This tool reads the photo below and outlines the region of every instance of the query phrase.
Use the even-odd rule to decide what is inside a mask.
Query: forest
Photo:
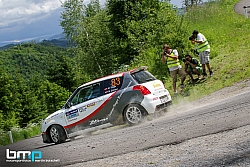
[[[11,47],[0,51],[0,130],[7,131],[14,127],[26,127],[28,124],[40,122],[48,115],[61,108],[74,90],[80,85],[96,78],[142,66],[148,66],[150,72],[163,81],[169,80],[169,76],[167,66],[161,62],[161,54],[163,45],[168,44],[173,48],[177,49],[181,60],[187,53],[192,54],[191,49],[192,47],[188,38],[193,30],[192,24],[188,18],[187,13],[180,13],[177,7],[170,4],[168,0],[151,0],[147,1],[141,0],[130,0],[126,1],[116,0],[107,0],[105,7],[101,7],[99,0],[91,0],[89,4],[84,5],[84,0],[68,0],[61,5],[65,9],[61,14],[60,23],[63,29],[63,33],[70,43],[69,47],[59,47],[46,42],[42,43],[31,42],[15,45]],[[212,58],[218,56],[218,51],[216,48],[212,50]],[[210,44],[213,45],[216,37],[210,34]],[[186,0],[187,10],[197,4],[188,4]]]

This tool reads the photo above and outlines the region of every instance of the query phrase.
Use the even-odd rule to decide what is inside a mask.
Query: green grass
[[[196,7],[190,10],[185,17],[191,35],[192,31],[195,29],[199,31],[204,34],[209,41],[211,46],[210,64],[215,74],[212,78],[208,78],[203,82],[198,84],[192,85],[187,85],[183,93],[174,100],[178,99],[179,100],[184,97],[190,100],[194,100],[218,90],[225,87],[230,86],[234,83],[250,78],[250,34],[250,19],[246,19],[244,15],[239,15],[234,12],[234,5],[240,0],[221,0],[216,2],[212,2],[205,6],[200,7]],[[171,79],[168,79],[165,84],[166,84],[168,89],[172,90]],[[190,78],[187,76],[187,80]],[[171,95],[173,92],[171,90]]]
[[[13,138],[13,142],[15,142],[29,138],[33,137],[40,134],[41,132],[41,125],[39,124],[31,124],[24,128],[15,128],[11,129],[12,136]],[[11,143],[10,140],[9,133],[4,132],[0,132],[0,146],[2,146],[7,145]]]

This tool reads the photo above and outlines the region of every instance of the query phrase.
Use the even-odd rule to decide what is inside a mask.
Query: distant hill
[[[12,47],[16,45],[17,44],[8,44],[6,45],[5,45],[1,47],[0,46],[0,50],[4,50]]]
[[[18,45],[28,43],[38,43],[42,45],[52,45],[61,47],[66,48],[74,45],[72,44],[70,44],[68,38],[67,40],[61,32],[60,34],[52,35],[54,36],[47,38],[49,39],[45,39],[41,40],[41,39],[37,41],[37,40],[28,41],[17,43],[13,43],[5,45],[1,47],[0,46],[0,50],[4,50],[12,47]]]
[[[66,39],[66,37],[62,34],[64,33],[60,33],[60,34],[53,35],[53,36],[48,39],[48,40],[59,39]]]
[[[66,48],[74,45],[70,44],[68,40],[63,38],[60,39],[56,39],[48,40],[44,40],[41,42],[40,43],[41,45],[52,44],[52,45],[61,47]]]
[[[62,61],[58,59],[60,59],[62,55],[68,57],[70,54],[66,51],[69,50],[63,47],[53,45],[55,44],[60,45],[67,45],[67,41],[53,40],[49,41],[45,41],[38,43],[25,43],[13,45],[13,44],[7,46],[6,44],[5,48],[9,47],[10,48],[4,50],[0,50],[0,68],[5,68],[6,72],[13,75],[20,74],[26,79],[36,75],[38,75],[42,78],[46,77],[51,68],[57,63],[55,62],[60,62]]]

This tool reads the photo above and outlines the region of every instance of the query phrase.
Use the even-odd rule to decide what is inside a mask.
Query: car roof
[[[86,83],[80,86],[81,87],[82,87],[93,84],[94,83],[102,81],[107,79],[111,79],[111,78],[124,76],[125,75],[123,74],[127,72],[121,72],[122,73],[113,74],[99,78]]]
[[[82,87],[93,84],[94,83],[102,81],[107,79],[111,79],[111,78],[124,76],[125,73],[129,73],[131,74],[139,71],[146,70],[147,70],[147,67],[145,66],[141,66],[143,67],[135,68],[135,69],[124,72],[120,72],[120,73],[113,74],[106,76],[96,79],[95,79],[80,86],[79,87],[79,88]]]

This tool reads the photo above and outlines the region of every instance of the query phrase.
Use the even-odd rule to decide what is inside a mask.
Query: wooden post
[[[250,6],[246,7],[248,6],[244,6],[243,9],[244,7],[244,12],[247,19],[248,17],[248,15],[247,8],[250,8]]]

